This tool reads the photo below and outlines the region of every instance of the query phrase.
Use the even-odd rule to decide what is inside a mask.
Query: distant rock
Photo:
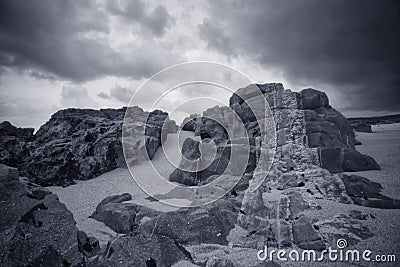
[[[380,167],[373,158],[367,155],[362,154],[357,151],[353,149],[342,147],[337,147],[335,148],[321,148],[319,154],[320,152],[320,161],[321,167],[328,169],[331,173],[350,172],[362,171],[373,170],[380,170]]]
[[[387,124],[400,123],[400,114],[395,114],[393,115],[376,116],[370,117],[348,118],[348,121],[352,124],[362,123],[374,125],[383,124]]]
[[[354,123],[350,125],[352,126],[351,127],[355,130],[353,131],[359,132],[372,133],[372,128],[370,124],[362,123]]]
[[[362,206],[377,208],[386,209],[400,209],[400,200],[390,198],[381,194],[382,187],[380,183],[374,182],[364,177],[356,175],[350,175],[341,174],[340,176],[344,183],[346,190],[347,194],[351,197],[355,204]]]

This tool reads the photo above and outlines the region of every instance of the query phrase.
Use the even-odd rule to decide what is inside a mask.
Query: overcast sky
[[[37,127],[45,122],[58,109],[69,107],[120,107],[127,104],[132,94],[145,79],[166,67],[179,63],[196,60],[213,61],[229,65],[244,73],[255,82],[282,82],[285,87],[297,91],[308,86],[325,91],[330,98],[333,106],[348,116],[361,116],[400,113],[400,59],[398,51],[400,46],[400,15],[398,1],[352,0],[316,0],[284,1],[280,0],[240,1],[147,1],[143,0],[121,1],[32,0],[26,1],[0,0],[0,120],[8,120],[17,125]]]

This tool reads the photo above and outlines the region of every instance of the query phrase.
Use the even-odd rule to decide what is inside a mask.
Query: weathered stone
[[[155,235],[165,236],[177,241],[181,244],[198,244],[202,243],[215,244],[227,244],[226,238],[229,234],[230,230],[233,228],[236,221],[237,212],[234,206],[231,204],[227,206],[228,203],[219,200],[211,205],[206,206],[203,208],[190,208],[164,213],[152,219],[142,223],[138,228],[138,232],[143,233],[147,236],[149,236],[153,233]]]
[[[193,131],[193,133],[196,129],[197,121],[196,123],[197,118],[200,119],[201,119],[201,116],[198,114],[191,114],[190,116],[185,118],[182,123],[181,125],[181,129],[187,131]]]
[[[34,129],[30,128],[18,128],[12,125],[9,121],[5,121],[0,124],[0,162],[9,166],[16,167],[20,167],[23,163],[25,159],[29,154],[29,152],[26,148],[25,144],[31,140],[33,136]]]
[[[300,216],[298,220],[294,222],[293,227],[293,235],[294,243],[303,249],[323,250],[325,246],[320,235],[318,235],[318,234],[312,226],[310,221],[308,217],[304,216]]]
[[[0,138],[0,162],[7,163],[19,168],[21,172],[35,182],[41,185],[67,185],[72,184],[74,179],[90,179],[110,170],[126,165],[122,150],[121,138],[122,134],[122,123],[126,111],[132,121],[128,127],[130,131],[125,133],[127,142],[134,142],[133,146],[127,146],[135,151],[127,151],[127,154],[132,156],[129,163],[137,164],[138,162],[152,158],[160,145],[165,140],[168,133],[178,130],[174,122],[168,119],[168,114],[159,110],[145,112],[136,106],[131,108],[94,110],[88,109],[68,109],[57,111],[32,137],[33,129],[22,129],[14,127],[7,122],[2,123],[0,131],[5,133]]]
[[[77,235],[78,247],[79,252],[80,252],[86,257],[90,259],[91,258],[98,256],[101,251],[99,242],[96,238],[92,237],[88,237],[86,233],[82,231],[78,231]]]
[[[145,217],[153,218],[160,213],[149,208],[134,204],[135,203],[123,203],[124,201],[128,201],[132,198],[130,194],[125,193],[125,194],[114,196],[108,197],[101,201],[97,207],[95,211],[90,217],[104,223],[106,225],[118,233],[122,233],[126,234],[132,232],[136,226],[140,224],[142,219]]]
[[[192,258],[189,252],[175,240],[167,236],[159,235],[155,233],[147,235],[140,234],[133,236],[126,236],[118,238],[111,245],[112,252],[110,256],[105,258],[101,266],[141,266],[145,267],[156,266],[173,266],[174,263],[185,260],[185,261],[192,262]]]
[[[309,89],[303,89],[300,93],[300,104],[301,102],[300,108],[303,109],[315,109],[320,107],[324,107],[329,105],[329,101],[328,98],[325,93],[319,91],[311,88],[307,88]]]
[[[350,124],[351,126],[354,130],[354,131],[359,132],[372,133],[372,129],[370,124],[362,123],[358,123],[354,124]]]
[[[56,266],[74,264],[79,262],[81,258],[78,250],[76,237],[77,231],[73,217],[63,204],[59,202],[57,196],[53,194],[46,195],[40,200],[28,197],[28,189],[26,184],[10,178],[9,182],[0,181],[0,251],[0,266]]]
[[[364,177],[356,175],[350,175],[341,174],[340,176],[344,183],[346,190],[347,194],[351,197],[355,204],[362,206],[377,208],[390,209],[400,209],[400,200],[390,198],[381,194],[382,187],[379,183],[371,181]]]
[[[362,171],[371,170],[380,170],[379,166],[373,158],[366,155],[362,154],[357,151],[353,149],[347,148],[320,148],[320,163],[322,168],[328,169],[331,173],[348,172]]]
[[[344,238],[347,242],[347,246],[353,246],[359,242],[365,239],[372,237],[373,235],[367,227],[361,223],[361,221],[357,219],[352,219],[342,214],[338,214],[332,218],[319,221],[314,224],[314,228],[318,228],[318,232],[331,247],[337,247],[337,240]]]

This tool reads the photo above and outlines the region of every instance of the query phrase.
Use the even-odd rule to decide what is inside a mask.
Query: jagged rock
[[[247,153],[247,146],[239,143],[233,143],[217,146],[215,153],[207,153],[207,144],[196,141],[186,141],[188,146],[183,145],[182,152],[183,156],[190,160],[200,159],[196,162],[188,162],[183,158],[179,166],[170,176],[170,181],[177,182],[186,185],[192,186],[197,185],[206,181],[211,177],[215,175],[220,175],[224,173],[231,175],[241,175],[253,171],[256,165],[256,151],[254,146],[250,148],[250,154]],[[236,153],[236,157],[243,156],[240,161],[235,164],[230,163],[230,160],[232,153]],[[200,153],[199,147],[203,147],[201,156]],[[247,166],[243,164],[247,162]],[[209,149],[210,152],[213,149]],[[188,167],[191,171],[188,171]]]
[[[90,217],[103,223],[118,233],[122,233],[126,234],[132,232],[136,226],[138,226],[143,218],[153,218],[160,213],[149,208],[134,204],[135,203],[122,203],[132,199],[131,195],[127,193],[124,194],[113,196],[108,197],[101,201],[96,208],[95,212]]]
[[[176,182],[186,185],[197,185],[201,180],[200,176],[202,175],[198,174],[199,166],[197,161],[201,155],[199,145],[201,143],[190,138],[186,138],[182,145],[181,154],[183,158],[179,165],[179,168],[175,169],[170,175],[169,181]]]
[[[400,209],[400,200],[390,198],[381,194],[382,187],[379,183],[371,181],[364,177],[356,175],[351,175],[339,174],[344,183],[346,190],[347,194],[351,197],[355,204],[362,206],[377,208],[390,209]]]
[[[362,154],[355,150],[354,149],[337,147],[337,148],[319,148],[320,161],[321,167],[322,167],[328,170],[332,173],[349,172],[363,171],[370,170],[380,170],[380,167],[372,157]]]
[[[101,251],[100,245],[98,240],[96,238],[92,237],[88,237],[86,233],[82,231],[78,231],[77,235],[78,247],[79,252],[80,252],[86,257],[90,259],[94,257],[98,256]]]
[[[25,146],[25,143],[31,140],[33,136],[34,129],[30,128],[18,128],[12,125],[9,121],[5,121],[0,124],[0,162],[9,166],[16,167],[20,167],[24,160],[24,158],[28,156],[28,151]]]
[[[153,233],[155,235],[165,236],[177,241],[179,244],[198,244],[202,243],[217,244],[227,244],[227,238],[236,221],[237,211],[236,207],[227,201],[219,200],[214,203],[203,208],[187,208],[161,214],[157,217],[142,223],[139,227],[137,231],[146,235],[149,236]]]
[[[372,131],[371,124],[361,123],[357,123],[353,124],[350,124],[351,126],[354,130],[354,131],[359,132],[372,133]]]
[[[29,191],[26,185],[14,177],[11,179],[3,179],[0,183],[0,210],[1,214],[0,219],[0,265],[3,266],[57,266],[60,264],[73,264],[79,262],[81,257],[78,251],[76,238],[77,230],[71,211],[70,213],[63,204],[59,202],[57,196],[53,194],[49,194],[40,200],[28,197],[27,195]],[[0,164],[0,173],[4,173],[9,172],[9,167]]]
[[[34,130],[33,128],[18,128],[14,126],[8,121],[3,121],[5,122],[0,123],[0,136],[13,136],[17,138],[20,138],[24,140],[28,140],[28,139],[32,138]]]
[[[196,127],[197,123],[196,121],[201,119],[201,116],[198,114],[192,114],[188,117],[184,118],[184,119],[181,125],[181,129],[187,131],[191,131],[195,132],[196,131]]]
[[[136,145],[128,147],[133,149],[133,157],[129,162],[133,164],[152,158],[160,145],[165,140],[168,133],[176,131],[177,127],[174,121],[168,119],[168,114],[159,110],[145,112],[139,107],[118,109],[105,109],[97,110],[72,108],[58,111],[32,136],[33,129],[22,129],[13,127],[7,122],[2,123],[0,131],[4,132],[0,139],[0,162],[7,163],[17,167],[34,182],[41,185],[67,185],[72,184],[74,179],[89,179],[111,170],[125,165],[125,160],[123,155],[121,139],[122,133],[122,122],[127,111],[132,121],[126,128],[137,134],[133,136],[128,132],[126,136],[133,138]],[[128,142],[132,140],[127,138]]]
[[[310,88],[306,89],[303,89],[300,93],[300,108],[303,109],[315,109],[321,107],[325,107],[329,106],[329,102],[328,98],[326,94],[317,90]]]

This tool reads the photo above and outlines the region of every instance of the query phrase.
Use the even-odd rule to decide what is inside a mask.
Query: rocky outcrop
[[[314,227],[316,220],[306,215],[308,211],[322,208],[315,203],[315,199],[324,199],[344,203],[353,203],[353,199],[348,194],[343,179],[336,172],[379,169],[379,165],[371,158],[356,151],[355,146],[358,142],[351,127],[345,117],[329,105],[329,100],[325,93],[312,89],[305,89],[298,93],[286,90],[278,83],[259,85],[250,85],[237,91],[230,99],[230,107],[241,119],[247,132],[252,153],[244,177],[250,177],[238,184],[245,193],[232,192],[232,196],[242,204],[237,219],[238,226],[231,231],[242,233],[239,238],[231,242],[240,247],[260,248],[268,239],[268,244],[274,247],[288,247],[297,246],[301,248],[321,250],[325,248],[329,238],[324,231],[319,231]],[[259,139],[261,130],[257,121],[258,110],[251,110],[249,106],[258,107],[266,100],[270,106],[276,126],[276,152],[273,165],[263,185],[254,192],[248,189],[254,175],[263,175],[263,173],[254,173],[260,153]],[[210,139],[217,145],[216,152],[239,142],[239,140],[229,140],[227,134],[232,130],[229,122],[228,107],[213,107],[204,112],[202,116],[195,121],[194,132],[204,140]],[[219,169],[211,172],[200,171],[194,172],[185,172],[178,169],[171,174],[170,180],[189,185],[203,184],[208,179],[216,179],[224,170],[225,165],[221,164]],[[196,146],[201,146],[202,141],[182,149],[182,154],[196,155],[201,161],[202,155],[198,155]],[[229,156],[216,153],[215,162],[229,161]],[[359,240],[370,237],[364,234]],[[260,99],[259,92],[263,95],[265,99]],[[351,219],[342,218],[342,223]]]
[[[17,170],[4,165],[0,164],[0,210],[1,214],[0,219],[0,266],[62,266],[79,263],[82,257],[78,250],[77,241],[77,229],[72,215],[63,204],[59,202],[57,196],[48,192],[40,197],[32,197],[32,187],[36,187],[36,191],[40,189],[40,186],[31,184],[19,179]]]
[[[205,244],[228,244],[227,237],[234,226],[237,216],[238,208],[231,203],[225,200],[219,200],[214,203],[201,208],[186,208],[175,211],[164,213],[160,215],[142,223],[138,228],[137,231],[148,236],[152,235],[167,236],[182,245],[207,243]]]
[[[372,133],[372,131],[371,124],[361,123],[352,123],[350,124],[354,131],[359,132]]]
[[[29,156],[29,152],[26,147],[26,143],[30,141],[33,137],[33,133],[34,129],[30,128],[18,128],[12,125],[9,121],[5,121],[0,124],[0,162],[9,166],[16,167],[20,167],[25,158]]]
[[[374,125],[381,124],[388,124],[399,123],[400,121],[400,114],[397,114],[393,115],[389,115],[381,116],[369,117],[349,118],[348,117],[348,121],[352,124],[355,124],[362,123]]]
[[[89,179],[126,164],[122,149],[122,124],[127,108],[120,109],[103,109],[99,110],[83,109],[67,109],[56,112],[47,123],[42,126],[33,137],[32,135],[33,129],[18,129],[6,123],[2,124],[1,131],[6,134],[0,138],[1,162],[8,163],[19,168],[21,172],[35,182],[41,185],[67,185],[73,183],[73,179]],[[126,133],[127,140],[134,143],[131,150],[126,152],[132,154],[130,164],[135,164],[146,159],[145,154],[151,159],[160,145],[165,140],[167,133],[176,131],[177,127],[174,121],[169,121],[167,113],[158,110],[148,113],[137,107],[131,107],[128,111],[133,122],[126,128],[137,134]],[[163,136],[161,136],[162,129],[165,129]]]
[[[129,194],[123,194],[106,198],[100,203],[91,217],[104,223],[117,232],[130,235],[122,235],[108,244],[112,253],[103,260],[100,266],[111,266],[118,265],[129,266],[133,265],[146,266],[170,266],[179,261],[194,262],[191,255],[184,247],[188,245],[203,244],[228,244],[227,237],[234,226],[239,207],[234,205],[229,201],[221,199],[214,203],[203,208],[182,208],[178,210],[169,212],[159,212],[146,207],[127,202],[132,198]],[[145,265],[151,263],[157,265]]]
[[[356,175],[351,175],[339,174],[344,183],[346,189],[346,193],[350,196],[355,204],[362,206],[377,208],[388,209],[400,209],[400,200],[390,198],[381,194],[382,187],[379,183],[371,181],[364,177]]]
[[[323,168],[335,173],[348,171],[379,170],[380,168],[373,158],[358,152],[354,147],[359,143],[356,139],[352,128],[344,116],[329,105],[329,100],[325,93],[310,88],[302,90],[299,93],[284,89],[281,84],[250,85],[237,91],[230,99],[230,108],[239,116],[246,128],[251,148],[250,160],[246,173],[252,172],[256,164],[259,151],[257,138],[260,134],[256,116],[250,108],[248,103],[252,103],[252,107],[258,107],[255,103],[267,101],[272,111],[276,126],[276,140],[279,153],[284,147],[303,146],[310,149],[316,156],[317,161],[312,162]],[[216,107],[204,111],[203,115],[195,120],[188,120],[192,126],[187,130],[194,129],[196,134],[203,139],[210,139],[218,146],[217,151],[224,151],[231,144],[235,143],[235,140],[228,140],[228,133],[231,129],[231,118],[228,114],[229,107]],[[218,170],[197,172],[193,173],[183,172],[178,169],[171,175],[170,180],[189,185],[195,185],[211,176],[223,173],[226,164],[219,164]],[[230,161],[225,153],[216,153],[215,162],[220,162]],[[265,100],[258,97],[261,92]]]

